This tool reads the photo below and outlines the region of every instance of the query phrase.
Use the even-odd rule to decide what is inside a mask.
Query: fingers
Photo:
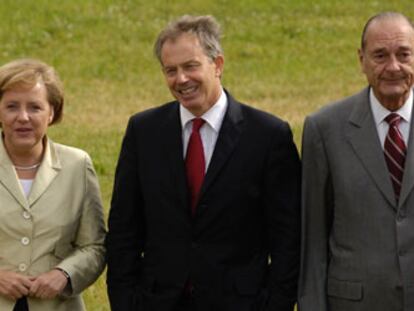
[[[0,270],[0,295],[4,296],[12,300],[16,300],[24,296],[31,296],[43,299],[51,299],[55,297],[63,291],[69,281],[62,272],[57,270],[52,270],[37,277],[30,277],[13,272]]]
[[[27,276],[19,274],[14,272],[8,271],[0,271],[0,294],[11,299],[15,300],[20,298],[29,294],[29,290],[32,284],[32,282]]]
[[[8,287],[6,288],[5,289],[3,293],[4,295],[16,300],[24,296],[27,296],[29,292],[29,288],[24,285],[20,282],[16,280],[14,280],[10,282]]]
[[[52,270],[48,272],[40,275],[33,281],[33,282],[28,295],[42,299],[50,299],[54,298],[63,291],[68,282],[66,277],[60,271],[56,270]]]
[[[40,282],[35,278],[34,277],[31,287],[30,286],[29,291],[28,295],[34,297],[39,297],[40,294],[39,293]]]
[[[13,291],[11,292],[12,296],[16,299],[23,297],[23,296],[27,296],[29,292],[30,284],[28,287],[27,284],[23,284],[23,282],[17,282],[13,284],[11,284],[12,286],[11,290]]]

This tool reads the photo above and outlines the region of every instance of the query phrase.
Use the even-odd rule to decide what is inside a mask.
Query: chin
[[[197,102],[192,100],[189,100],[187,101],[184,100],[179,102],[187,109],[191,111],[195,111],[200,109],[201,105]]]
[[[21,149],[29,149],[33,147],[37,142],[33,139],[20,139],[13,142],[11,143],[15,146]]]
[[[397,98],[406,95],[408,92],[410,90],[403,87],[387,87],[389,88],[384,88],[381,93],[383,96],[393,98],[391,97]]]

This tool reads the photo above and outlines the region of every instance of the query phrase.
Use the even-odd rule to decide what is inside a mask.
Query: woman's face
[[[43,148],[42,144],[42,140],[46,133],[48,126],[53,119],[53,110],[47,99],[47,92],[44,84],[39,82],[32,89],[18,88],[9,90],[4,93],[0,101],[0,123],[1,121],[4,137],[5,145],[9,153],[15,152],[19,154],[30,153],[35,153],[42,152]]]

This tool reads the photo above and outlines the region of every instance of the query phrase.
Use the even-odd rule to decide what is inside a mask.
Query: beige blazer
[[[70,275],[72,291],[55,299],[47,300],[28,298],[29,311],[80,311],[85,309],[80,293],[97,279],[104,267],[104,245],[105,227],[98,181],[90,158],[85,151],[47,141],[44,158],[39,168],[30,193],[26,199],[15,171],[4,147],[0,138],[0,269],[19,272],[33,277],[57,267],[64,269]],[[16,302],[0,296],[0,311],[12,311]]]

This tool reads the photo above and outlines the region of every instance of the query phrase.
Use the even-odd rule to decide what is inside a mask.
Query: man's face
[[[365,74],[369,83],[373,90],[375,95],[383,106],[392,111],[396,110],[404,104],[414,83],[414,32],[410,25],[404,20],[400,18],[391,18],[373,22],[368,28],[366,35],[365,46],[364,50],[359,50],[359,54],[362,70]]]
[[[163,44],[161,52],[161,58],[163,70],[167,84],[173,96],[186,108],[196,116],[200,116],[208,110],[218,99],[221,93],[221,86],[220,77],[222,73],[224,61],[223,56],[219,55],[215,60],[211,60],[205,53],[196,36],[191,34],[184,33],[174,40],[168,40]]]

